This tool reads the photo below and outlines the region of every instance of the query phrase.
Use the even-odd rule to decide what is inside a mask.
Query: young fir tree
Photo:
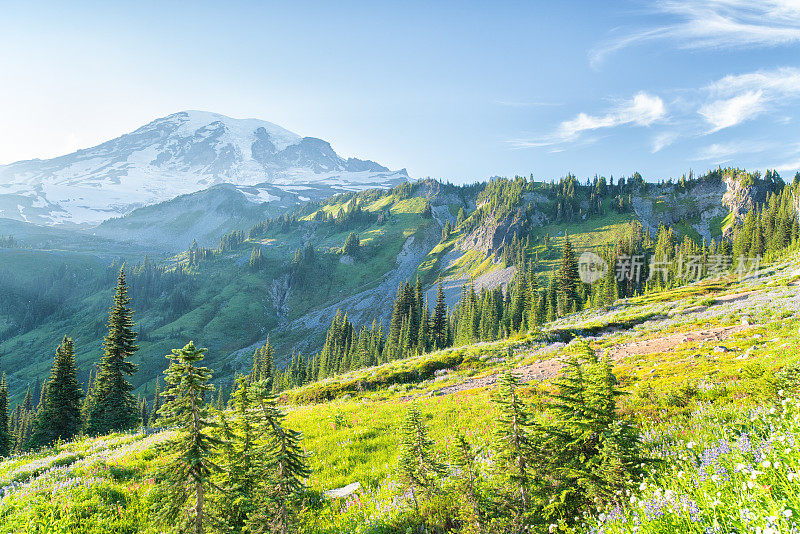
[[[65,441],[74,437],[80,430],[82,421],[81,412],[81,399],[83,395],[78,382],[73,340],[65,336],[57,349],[50,377],[44,388],[45,396],[42,406],[37,414],[31,438],[31,447],[45,446],[59,439]]]
[[[437,285],[437,301],[434,310],[432,321],[432,333],[435,344],[435,348],[439,349],[445,347],[447,342],[447,308],[442,283],[440,278]]]
[[[481,479],[480,473],[477,467],[477,455],[475,450],[466,440],[462,433],[456,437],[455,448],[453,456],[453,463],[458,469],[458,493],[463,500],[463,504],[459,509],[459,518],[463,525],[461,532],[465,534],[482,534],[485,530],[485,513],[479,486]]]
[[[219,413],[224,437],[225,461],[218,484],[224,492],[215,504],[222,523],[237,532],[244,529],[251,514],[256,510],[257,484],[260,475],[255,471],[259,463],[258,452],[256,448],[256,423],[253,402],[253,391],[246,376],[239,376],[236,381],[237,387],[232,396],[234,419],[230,422],[223,411]]]
[[[560,495],[559,499],[549,504],[547,511],[554,516],[568,518],[579,516],[585,511],[617,501],[625,488],[642,475],[644,466],[648,461],[643,454],[638,435],[632,426],[617,416],[615,398],[621,394],[616,388],[610,364],[606,359],[599,360],[586,342],[578,342],[575,354],[567,363],[561,377],[556,383],[555,402],[550,410],[552,424],[547,430],[550,455],[539,459],[552,484],[551,492]]]
[[[353,256],[357,255],[360,245],[360,240],[358,236],[351,231],[345,241],[344,245],[342,249],[343,254]]]
[[[84,429],[87,423],[89,414],[93,408],[94,375],[94,370],[90,369],[89,377],[87,383],[86,392],[81,405],[81,418]]]
[[[150,426],[156,426],[157,422],[159,418],[159,413],[161,406],[161,401],[159,377],[157,375],[156,379],[155,390],[153,400],[153,407],[148,421]]]
[[[534,488],[535,467],[530,463],[536,447],[531,436],[532,421],[530,413],[518,393],[519,381],[517,377],[510,369],[501,374],[497,390],[493,397],[499,413],[493,440],[499,470],[502,476],[508,481],[502,493],[506,494],[503,503],[511,517],[514,531],[521,531],[524,527],[526,513],[530,512]]]
[[[12,448],[11,431],[9,423],[8,404],[8,391],[5,372],[3,374],[0,383],[0,457],[6,457],[10,455]]]
[[[24,412],[29,413],[33,411],[32,396],[30,385],[29,385],[26,391],[26,395],[25,396],[22,404],[22,408]]]
[[[251,515],[248,525],[249,530],[257,534],[275,533],[286,534],[293,531],[297,503],[304,490],[304,481],[310,473],[306,460],[306,456],[301,448],[302,434],[283,425],[285,416],[278,407],[275,398],[266,389],[264,383],[256,383],[253,387],[253,394],[259,409],[258,431],[263,438],[256,452],[262,460],[260,468],[261,478],[266,483],[261,489],[257,512]]]
[[[398,470],[404,482],[410,487],[416,508],[418,509],[417,493],[422,490],[429,498],[436,488],[437,480],[444,472],[444,467],[435,458],[433,452],[434,441],[428,437],[428,431],[421,414],[416,404],[412,402],[409,406],[401,429],[400,452],[398,459]]]
[[[146,399],[142,398],[140,405],[140,415],[142,427],[146,428],[150,426],[149,423],[149,419],[150,413]]]
[[[422,213],[422,217],[427,218],[432,218],[433,214],[432,213],[432,207],[429,199],[426,199],[423,208]]]
[[[579,279],[578,265],[571,242],[567,236],[563,249],[561,261],[558,273],[558,288],[561,305],[560,313],[564,314],[569,313],[580,306],[577,290]]]
[[[110,309],[108,325],[109,330],[104,339],[104,355],[100,362],[93,393],[93,405],[88,415],[87,433],[94,435],[135,428],[139,420],[139,414],[132,394],[133,386],[126,380],[126,375],[132,375],[136,370],[136,366],[127,360],[139,349],[135,343],[136,335],[132,318],[133,312],[129,306],[130,299],[123,269],[119,274],[113,305]]]
[[[180,431],[174,443],[175,454],[164,470],[165,491],[170,503],[163,509],[163,519],[168,524],[177,524],[182,531],[204,534],[206,523],[213,520],[205,508],[206,493],[211,485],[212,472],[219,471],[219,467],[211,461],[211,457],[222,442],[211,434],[211,430],[218,426],[209,415],[209,410],[204,400],[205,393],[214,390],[210,383],[211,373],[206,367],[197,367],[198,363],[204,358],[205,348],[196,348],[191,341],[184,348],[172,350],[172,354],[166,357],[172,361],[166,372],[165,382],[170,386],[163,394],[166,399],[159,413],[162,425],[173,426]]]

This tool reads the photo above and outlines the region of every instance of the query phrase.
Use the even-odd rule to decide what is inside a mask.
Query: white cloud
[[[735,141],[724,143],[715,143],[700,149],[693,159],[700,161],[710,161],[716,164],[724,163],[744,154],[753,154],[760,153],[771,150],[777,147],[773,144],[762,141],[751,141]]]
[[[672,131],[664,132],[659,134],[654,137],[652,146],[651,153],[656,153],[669,146],[677,140],[679,136],[678,132]]]
[[[640,91],[631,99],[622,103],[614,109],[603,115],[591,115],[584,113],[580,113],[573,119],[562,122],[553,134],[539,139],[518,139],[509,141],[512,145],[518,148],[540,147],[549,146],[576,140],[583,132],[626,125],[650,126],[650,125],[666,116],[666,107],[661,98]]]
[[[597,67],[612,52],[643,42],[661,40],[671,41],[676,48],[687,49],[729,49],[760,46],[776,46],[800,43],[800,1],[796,0],[662,0],[654,4],[654,11],[658,14],[672,18],[673,22],[632,32],[626,31],[625,36],[611,39],[599,45],[589,53],[591,63]]]
[[[781,94],[800,93],[800,69],[789,67],[784,67],[768,71],[764,70],[738,75],[729,75],[708,86],[707,89],[717,94],[729,94],[751,90],[763,90]]]
[[[738,75],[728,75],[706,87],[706,91],[713,100],[700,107],[698,112],[712,127],[709,133],[733,126],[754,118],[771,108],[800,97],[800,70],[786,67],[768,71],[759,71]]]
[[[703,106],[697,111],[712,127],[711,133],[730,127],[755,117],[759,114],[764,111],[765,107],[763,100],[763,93],[760,91],[749,91],[745,93],[729,99],[717,100]]]
[[[796,160],[790,161],[771,167],[780,172],[789,172],[793,171],[796,172],[800,170],[800,159]]]

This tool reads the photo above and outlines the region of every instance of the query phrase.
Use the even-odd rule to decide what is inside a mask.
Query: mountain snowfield
[[[157,203],[223,183],[233,184],[250,200],[258,203],[276,201],[275,188],[294,194],[299,202],[343,191],[355,191],[373,187],[391,187],[409,178],[405,170],[392,171],[372,161],[340,157],[325,140],[300,136],[272,123],[255,119],[236,119],[205,111],[185,111],[157,119],[134,131],[94,147],[46,160],[28,160],[0,166],[0,217],[47,225],[96,225],[109,218],[122,216],[136,208]]]

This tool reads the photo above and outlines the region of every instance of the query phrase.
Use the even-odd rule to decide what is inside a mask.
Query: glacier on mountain
[[[375,187],[391,187],[409,178],[405,170],[392,171],[372,161],[340,157],[326,141],[310,137],[302,137],[277,125],[257,119],[236,119],[205,111],[185,111],[157,119],[134,131],[94,147],[51,159],[21,161],[0,167],[0,217],[50,225],[96,225],[109,218],[122,216],[136,208],[157,203],[223,183],[229,183],[239,187],[245,197],[254,202],[270,202],[277,198],[266,189],[276,188],[295,193],[304,187],[309,191],[355,191]]]

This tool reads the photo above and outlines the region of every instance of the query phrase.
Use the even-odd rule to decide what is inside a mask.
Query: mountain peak
[[[246,189],[251,200],[264,201],[272,196],[258,194],[258,184],[270,184],[296,192],[304,187],[332,193],[376,187],[390,187],[408,178],[405,170],[393,172],[374,161],[340,157],[327,141],[311,137],[302,137],[271,122],[251,118],[239,119],[208,111],[185,110],[156,119],[129,133],[96,146],[52,159],[22,161],[0,167],[0,217],[51,225],[58,224],[95,225],[109,218],[123,215],[138,207],[157,203],[218,184],[229,183]]]

